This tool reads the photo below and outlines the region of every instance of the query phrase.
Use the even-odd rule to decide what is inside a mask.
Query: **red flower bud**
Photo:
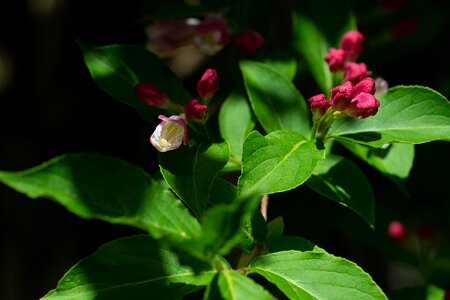
[[[355,83],[367,77],[371,74],[367,69],[367,67],[365,63],[361,63],[349,62],[346,67],[345,76],[344,80],[346,81],[350,81],[354,83]]]
[[[330,48],[329,52],[325,57],[325,59],[329,66],[331,72],[335,72],[345,70],[345,65],[347,54],[345,50],[333,48]]]
[[[396,220],[393,220],[389,225],[387,231],[388,235],[393,239],[399,242],[402,242],[406,237],[407,232],[405,226],[400,222]]]
[[[193,99],[185,105],[184,108],[186,119],[191,119],[191,118],[198,121],[202,121],[205,119],[206,115],[207,106],[202,104],[198,104],[198,100],[194,99]]]
[[[374,96],[375,90],[375,83],[373,79],[369,77],[367,77],[354,86],[348,81],[342,85],[336,87],[332,89],[332,93],[330,101],[334,110],[345,112],[348,116],[357,117],[361,119],[376,114],[380,103]]]
[[[331,105],[327,99],[326,98],[325,94],[320,94],[312,97],[308,100],[310,103],[310,109],[313,115],[313,118],[319,118],[325,114],[328,109]]]
[[[345,111],[348,116],[357,117],[361,119],[374,115],[378,112],[378,108],[380,104],[378,100],[371,94],[367,93],[359,93],[356,97],[352,99],[349,105]]]
[[[150,83],[146,82],[139,82],[135,87],[135,94],[138,99],[142,102],[146,104],[160,108],[166,108],[170,106],[170,101],[166,94],[160,89],[154,85]]]
[[[197,89],[198,93],[202,99],[206,102],[208,102],[211,98],[219,89],[219,79],[217,71],[213,69],[209,68],[205,72],[200,79],[197,84]]]
[[[263,37],[257,32],[253,30],[249,30],[244,32],[235,37],[235,43],[239,51],[247,53],[253,55],[257,49],[261,46],[264,41]]]
[[[343,37],[341,41],[340,48],[346,52],[347,54],[346,60],[349,61],[355,61],[363,50],[364,37],[363,36],[360,32],[356,31],[348,31]]]

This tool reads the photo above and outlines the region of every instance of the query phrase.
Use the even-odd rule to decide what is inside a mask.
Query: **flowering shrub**
[[[292,52],[278,54],[269,50],[269,32],[252,30],[233,12],[240,7],[231,6],[223,11],[195,3],[181,7],[193,15],[155,17],[147,28],[148,47],[125,45],[93,46],[80,42],[84,60],[95,82],[112,97],[129,105],[151,124],[150,143],[158,153],[159,170],[153,177],[138,166],[116,158],[90,153],[65,154],[34,168],[20,172],[0,171],[0,182],[33,198],[48,197],[80,217],[136,227],[145,233],[112,241],[75,265],[43,299],[157,299],[181,299],[191,294],[206,299],[273,299],[284,297],[292,299],[387,299],[386,293],[366,271],[350,260],[336,256],[305,238],[284,234],[284,221],[282,217],[268,218],[272,196],[304,186],[347,209],[359,218],[368,231],[381,225],[383,233],[380,244],[387,249],[396,246],[418,257],[424,277],[432,273],[434,266],[429,254],[440,231],[428,225],[408,226],[394,217],[375,225],[376,205],[371,183],[355,163],[336,149],[345,149],[390,179],[401,188],[412,166],[414,144],[450,139],[450,105],[447,99],[434,90],[419,86],[398,86],[389,88],[383,79],[372,79],[365,63],[356,62],[364,48],[364,35],[356,30],[350,11],[340,11],[347,22],[335,24],[332,38],[314,17],[316,13],[296,5],[292,11]],[[187,86],[171,71],[162,58],[170,57],[187,46],[194,46],[204,53],[222,58],[226,63],[211,67],[213,60],[205,60],[196,87]],[[298,61],[308,67],[308,74],[317,82],[306,102],[296,79]],[[445,286],[428,285],[442,297]],[[181,9],[172,2],[174,13]],[[349,232],[355,229],[343,221]],[[197,96],[188,92],[196,88]]]

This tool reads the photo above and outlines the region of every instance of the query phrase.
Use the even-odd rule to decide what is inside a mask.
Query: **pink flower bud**
[[[346,81],[350,81],[354,83],[355,83],[367,77],[371,74],[367,69],[367,67],[365,63],[361,63],[349,62],[346,67],[344,80]]]
[[[347,55],[346,60],[349,61],[355,61],[363,50],[364,37],[363,36],[360,32],[356,31],[348,31],[343,37],[341,41],[340,48],[345,51],[346,51]]]
[[[349,105],[345,111],[348,116],[357,117],[361,119],[374,115],[378,112],[378,108],[380,104],[378,100],[371,94],[367,93],[359,93],[356,97],[352,99]]]
[[[347,54],[346,51],[342,50],[343,49],[330,48],[329,52],[325,57],[325,59],[329,66],[329,68],[331,72],[335,72],[345,70],[345,66]]]
[[[198,100],[194,99],[192,99],[192,100],[185,105],[184,104],[184,109],[186,117],[186,119],[193,119],[198,121],[202,121],[205,119],[206,115],[207,106],[202,104],[198,103]]]
[[[312,97],[308,100],[310,103],[310,109],[313,115],[313,118],[317,119],[324,115],[328,109],[331,105],[327,99],[326,98],[325,94],[320,94]]]
[[[393,239],[399,242],[402,242],[406,237],[407,232],[405,226],[400,222],[396,220],[393,220],[389,225],[387,231],[388,235]]]
[[[332,93],[330,101],[334,110],[344,112],[348,115],[353,117],[364,118],[374,115],[378,112],[378,108],[381,103],[374,97],[375,89],[375,83],[373,79],[369,77],[367,77],[354,86],[348,81],[343,84],[332,89]]]
[[[330,101],[333,108],[334,109],[338,111],[344,111],[348,106],[349,105],[352,98],[352,93],[353,87],[351,83],[351,82],[346,81],[344,84],[334,87],[331,92],[331,97]]]
[[[217,71],[213,69],[209,68],[205,72],[200,79],[197,84],[197,89],[198,93],[202,99],[206,102],[219,90],[219,79]]]
[[[188,145],[188,135],[186,122],[182,116],[175,116],[167,117],[163,115],[159,115],[158,118],[163,121],[158,125],[153,133],[150,138],[151,144],[160,152],[165,152],[173,150],[179,148],[181,144]]]
[[[139,82],[135,87],[135,94],[138,99],[142,102],[146,104],[160,108],[166,108],[170,106],[170,101],[166,94],[160,89],[154,85],[150,83],[146,82]]]
[[[221,15],[209,15],[197,26],[196,30],[196,34],[194,38],[195,43],[204,53],[209,55],[213,55],[222,49],[224,45],[228,43],[230,39],[230,34],[226,22]]]
[[[247,53],[253,55],[257,49],[261,46],[264,41],[263,37],[257,32],[253,30],[247,30],[235,37],[235,43],[239,51]]]

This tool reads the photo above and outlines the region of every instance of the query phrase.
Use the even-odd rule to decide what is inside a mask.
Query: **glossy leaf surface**
[[[397,142],[414,144],[418,144],[438,140],[450,140],[450,104],[448,100],[440,94],[428,88],[417,86],[400,86],[391,89],[378,97],[381,103],[378,113],[374,116],[361,120],[354,118],[345,118],[335,122],[328,133],[330,137],[369,145],[375,147],[380,147],[386,143]]]
[[[320,194],[349,208],[361,216],[369,225],[374,226],[375,219],[374,215],[375,203],[373,191],[369,182],[357,166],[351,161],[339,156],[333,155],[329,155],[326,160],[321,161],[315,170],[312,177],[307,181],[308,186]]]
[[[191,267],[179,264],[177,255],[167,247],[160,244],[148,236],[134,236],[116,240],[104,245],[92,255],[80,261],[67,272],[59,282],[55,290],[50,291],[43,299],[126,299],[131,297],[135,299],[147,299],[152,296],[162,299],[183,299],[184,296],[197,290],[203,285],[207,285],[213,278],[215,271],[208,269],[196,274]]]
[[[368,274],[355,264],[342,258],[339,258],[326,253],[319,252],[283,251],[257,257],[249,266],[248,271],[258,273],[273,283],[291,299],[334,299],[338,300],[357,299],[388,299]]]
[[[216,175],[226,164],[230,155],[230,149],[227,142],[217,143],[208,143],[204,142],[192,148],[182,147],[176,150],[160,154],[160,166],[162,175],[166,181],[174,191],[192,210],[198,216],[202,216],[206,210],[210,191]]]
[[[297,132],[306,137],[309,133],[310,129],[310,121],[309,110],[303,97],[292,83],[283,75],[268,65],[263,63],[247,61],[242,61],[240,65],[248,95],[254,112],[262,126],[267,133],[278,130],[289,130]]]
[[[37,167],[20,172],[0,172],[0,181],[31,198],[47,197],[62,205],[74,214],[87,219],[99,219],[113,223],[129,225],[148,231],[153,237],[158,238],[166,235],[176,238],[191,238],[200,234],[200,225],[179,199],[175,198],[165,185],[151,179],[143,169],[120,159],[89,153],[82,153],[78,154],[67,154],[53,159]]]
[[[259,133],[255,131],[248,135],[244,143],[243,154],[243,170],[238,185],[238,196],[243,197],[256,194],[267,194],[285,191],[296,187],[300,185],[309,178],[322,157],[322,153],[317,149],[314,141],[306,141],[302,136],[297,133],[289,131],[276,131],[271,133],[264,137]]]

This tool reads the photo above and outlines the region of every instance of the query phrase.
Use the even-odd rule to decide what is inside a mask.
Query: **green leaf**
[[[368,274],[355,264],[342,258],[339,258],[323,252],[313,252],[283,251],[257,257],[246,270],[251,273],[258,273],[274,284],[291,299],[331,299],[338,300],[357,299],[361,300],[366,299],[388,299]]]
[[[340,40],[346,31],[352,30],[356,29],[356,22],[346,1],[339,1],[328,0],[324,1],[298,1],[294,3],[295,7],[293,11],[293,35],[292,42],[294,50],[304,59],[312,75],[323,92],[329,94],[333,85],[332,75],[327,64],[324,59],[331,46],[335,47],[339,47]]]
[[[216,176],[210,190],[208,204],[212,206],[219,204],[230,204],[234,202],[236,198],[237,192],[237,188],[231,183],[226,180]]]
[[[286,51],[279,50],[275,50],[266,54],[264,57],[264,63],[265,63],[285,76],[292,81],[296,75],[297,67],[297,62],[295,58]]]
[[[276,131],[271,133],[264,137],[259,133],[255,131],[248,135],[244,143],[243,150],[243,170],[238,185],[238,197],[246,197],[252,195],[259,195],[280,192],[292,189],[300,185],[310,177],[322,156],[322,152],[318,150],[315,145],[315,141],[306,141],[302,136],[297,133],[288,131]]]
[[[302,96],[292,83],[283,75],[266,64],[257,62],[247,61],[240,62],[240,67],[243,74],[245,86],[254,112],[262,126],[267,133],[278,130],[290,130],[302,134],[304,137],[309,136],[310,128],[310,121],[309,110]]]
[[[244,95],[235,92],[228,97],[220,108],[219,119],[219,124],[221,135],[230,145],[232,155],[240,161],[242,157],[242,148],[243,142],[248,133],[254,128],[254,123],[250,106]]]
[[[373,228],[375,220],[374,214],[375,206],[374,194],[370,184],[364,175],[354,163],[342,157],[335,155],[329,155],[325,160],[321,161],[317,168],[307,182],[309,187],[320,194],[349,208],[358,214]]]
[[[183,147],[176,150],[164,153],[160,153],[160,166],[161,172],[165,180],[174,191],[191,209],[198,217],[202,216],[206,209],[210,191],[216,175],[226,164],[230,155],[230,149],[227,142],[215,143],[203,142],[193,148]]]
[[[200,225],[183,204],[163,185],[159,182],[152,180],[144,170],[128,162],[115,158],[89,153],[81,153],[79,154],[67,154],[53,159],[39,166],[20,172],[0,172],[0,181],[31,198],[47,197],[62,205],[74,214],[87,219],[100,219],[108,222],[129,225],[148,231],[153,237],[158,238],[168,235],[174,238],[191,238],[200,234]]]
[[[223,270],[217,274],[215,278],[205,293],[204,300],[217,300],[221,299],[232,300],[247,300],[251,299],[266,300],[273,300],[277,299],[274,297],[260,285],[256,283],[251,279],[233,270]]]
[[[214,260],[217,255],[225,255],[229,253],[233,247],[239,244],[243,238],[244,233],[243,229],[244,221],[251,217],[257,209],[260,199],[256,197],[236,201],[230,205],[218,205],[207,210],[202,221],[202,233],[199,237],[180,243],[175,246],[186,251],[201,260],[210,262]]]
[[[400,86],[388,90],[388,92],[378,96],[381,103],[378,113],[374,116],[361,120],[354,118],[347,118],[336,121],[329,130],[329,137],[365,144],[375,147],[380,147],[386,143],[395,142],[417,144],[438,140],[450,140],[450,104],[448,100],[440,94],[428,88],[417,86]]]
[[[253,215],[244,220],[243,224],[243,228],[245,239],[241,243],[240,247],[246,252],[250,252],[256,245],[263,245],[266,239],[267,233],[267,225],[265,220],[260,210],[255,210]]]
[[[284,221],[282,216],[280,216],[270,221],[267,225],[267,232],[266,239],[269,241],[274,238],[276,238],[282,236],[284,228]]]
[[[403,192],[408,195],[406,181],[409,176],[410,171],[413,165],[414,155],[414,145],[410,144],[386,144],[387,147],[379,148],[375,148],[353,143],[341,141],[342,144],[355,155],[391,179]]]
[[[200,274],[195,272],[188,266],[180,265],[176,254],[167,247],[160,244],[147,236],[134,236],[116,240],[104,245],[92,255],[80,261],[67,272],[59,282],[55,290],[50,291],[43,299],[74,299],[81,300],[94,299],[98,300],[103,299],[147,299],[151,298],[164,299],[182,299],[186,295],[197,290],[211,281],[216,271],[209,269],[204,269]]]
[[[134,94],[135,85],[139,82],[150,82],[164,91],[173,102],[183,104],[192,98],[184,88],[181,81],[167,66],[161,59],[144,47],[128,45],[112,45],[101,47],[93,47],[84,43],[78,42],[83,53],[85,63],[97,85],[104,90],[114,98],[135,108],[144,119],[155,122],[156,118],[162,111],[139,101]]]
[[[308,251],[321,252],[326,253],[326,251],[314,244],[308,240],[301,237],[293,236],[279,236],[268,240],[267,245],[267,250],[272,253],[283,251],[294,250],[303,252]]]

